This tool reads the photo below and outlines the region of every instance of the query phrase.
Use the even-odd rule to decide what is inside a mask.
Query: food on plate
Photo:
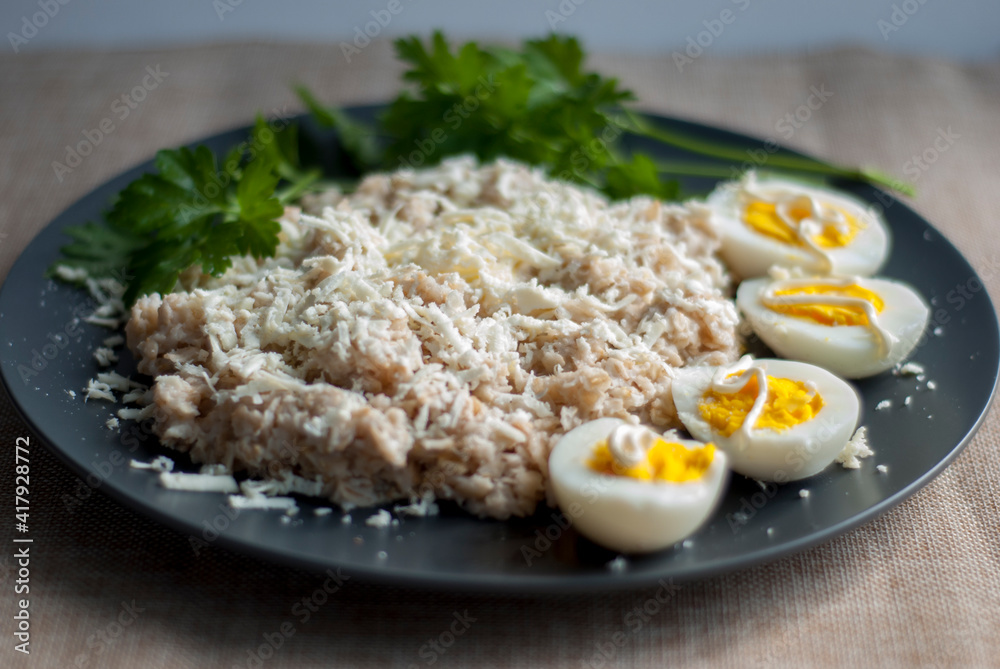
[[[745,355],[736,365],[716,367],[692,367],[679,371],[673,386],[673,397],[680,420],[696,439],[714,444],[727,453],[732,471],[760,480],[782,482],[806,478],[821,471],[834,461],[851,438],[861,410],[857,393],[849,384],[824,369],[801,362],[773,359],[752,359]]]
[[[811,274],[873,275],[878,271],[887,256],[889,240],[887,228],[880,215],[863,203],[835,190],[776,178],[759,178],[750,172],[741,181],[724,183],[710,195],[707,202],[713,212],[712,221],[718,228],[723,240],[721,254],[731,270],[742,279],[764,276],[770,267],[800,268]]]
[[[474,514],[499,518],[529,514],[546,496],[549,451],[565,432],[600,417],[634,420],[662,429],[678,425],[670,394],[675,370],[688,364],[721,365],[736,359],[738,318],[733,302],[725,296],[729,277],[716,257],[719,241],[701,211],[641,197],[611,204],[597,193],[546,178],[541,171],[505,160],[481,166],[469,157],[450,159],[434,168],[368,176],[349,196],[335,191],[304,199],[305,212],[290,208],[281,220],[280,242],[274,259],[239,258],[218,278],[190,271],[181,276],[186,290],[140,297],[125,330],[140,371],[156,378],[152,388],[154,428],[162,443],[189,452],[195,462],[210,462],[273,477],[289,472],[321,484],[323,495],[343,505],[372,505],[399,499],[452,499]]]
[[[100,222],[66,227],[71,240],[49,276],[86,286],[101,305],[88,321],[116,328],[128,313],[127,342],[151,388],[108,370],[87,386],[84,398],[140,403],[106,422],[152,417],[160,442],[208,465],[200,474],[163,474],[174,488],[233,487],[238,470],[266,481],[243,480],[229,503],[242,508],[295,508],[294,498],[266,496],[282,491],[325,497],[346,508],[407,500],[396,512],[428,513],[436,499],[451,499],[473,514],[498,518],[530,514],[541,501],[558,501],[587,537],[623,552],[663,549],[695,531],[711,514],[727,481],[728,468],[759,479],[788,480],[812,476],[840,454],[853,466],[870,451],[861,440],[844,449],[858,418],[858,398],[849,386],[821,368],[776,360],[734,362],[740,348],[737,307],[730,298],[730,270],[744,278],[762,276],[773,265],[824,275],[871,275],[882,265],[889,244],[884,222],[861,203],[832,190],[752,175],[716,190],[705,205],[664,204],[680,197],[680,183],[665,176],[689,174],[692,164],[632,150],[628,135],[715,159],[743,160],[743,148],[678,132],[627,106],[633,95],[612,78],[583,69],[584,55],[576,39],[557,36],[524,42],[520,50],[466,44],[454,50],[438,32],[429,46],[413,36],[395,43],[410,86],[370,122],[324,106],[304,88],[298,92],[319,125],[336,129],[338,161],[361,183],[319,192],[320,169],[300,166],[297,125],[259,118],[246,140],[223,157],[203,146],[160,151],[153,171],[127,185]],[[926,319],[884,282],[831,277],[777,285],[748,281],[739,291],[748,319],[778,354],[812,360],[849,377],[875,373],[905,358]],[[908,188],[872,170],[857,170],[781,153],[769,157],[769,166]],[[117,342],[94,352],[102,368],[117,364]],[[698,163],[699,176],[728,175],[729,167]],[[683,424],[702,444],[669,432]],[[390,514],[382,509],[367,522],[384,526]]]
[[[916,346],[929,318],[929,308],[915,290],[900,282],[882,278],[844,277],[801,277],[776,280],[764,278],[744,281],[737,290],[737,305],[756,333],[777,355],[818,365],[845,378],[862,378],[883,372],[902,362]]]
[[[483,46],[475,42],[451,45],[440,32],[427,41],[413,36],[395,41],[397,57],[407,66],[402,78],[408,86],[372,121],[361,121],[341,109],[324,107],[305,87],[296,90],[319,124],[336,128],[350,163],[361,172],[399,168],[400,163],[417,166],[457,153],[471,153],[485,163],[501,157],[543,167],[551,176],[599,190],[615,200],[644,193],[667,201],[680,198],[679,175],[731,177],[731,166],[699,160],[695,169],[690,162],[655,149],[665,146],[717,160],[743,164],[747,156],[744,146],[666,127],[657,119],[634,108],[635,93],[623,87],[618,79],[587,68],[586,55],[576,38],[560,35],[524,41],[519,48]],[[843,167],[804,156],[780,152],[768,154],[767,167],[868,182],[912,194],[912,187],[875,170]],[[374,137],[388,138],[381,146]]]
[[[415,35],[395,41],[397,57],[407,67],[401,79],[408,85],[372,122],[341,109],[324,107],[304,86],[296,90],[318,125],[336,129],[337,178],[354,180],[375,172],[425,167],[455,155],[472,155],[485,163],[501,157],[540,167],[553,177],[595,189],[616,200],[642,194],[666,201],[680,199],[680,182],[666,176],[690,173],[691,163],[635,150],[626,136],[642,136],[653,146],[666,145],[716,159],[744,161],[743,147],[698,138],[663,127],[659,120],[630,108],[635,96],[616,79],[585,69],[585,54],[575,37],[555,35],[522,43],[520,50],[476,44],[449,45],[443,34],[436,32],[428,42]],[[328,155],[329,149],[299,138],[298,124],[287,119],[259,117],[246,140],[222,155],[203,145],[158,151],[154,170],[131,182],[115,199],[101,221],[68,226],[63,231],[73,242],[61,248],[61,256],[49,269],[49,276],[78,284],[109,279],[122,284],[121,302],[128,308],[139,295],[171,292],[180,274],[195,266],[217,278],[230,267],[232,256],[275,257],[283,209],[308,191],[319,189],[320,167],[300,164],[300,143],[312,150],[302,153]],[[769,167],[871,182],[912,193],[912,188],[875,171],[841,167],[803,156],[776,154],[768,158]],[[699,175],[729,176],[730,167],[698,164]]]
[[[644,426],[631,424],[616,418],[602,418],[576,427],[558,441],[549,459],[552,489],[559,506],[581,534],[608,548],[626,553],[650,552],[667,548],[695,532],[715,510],[728,478],[726,455],[712,445],[680,438],[671,433],[660,435]]]

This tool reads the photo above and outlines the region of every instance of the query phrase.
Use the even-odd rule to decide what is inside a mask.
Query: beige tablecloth
[[[41,447],[32,454],[31,656],[14,652],[15,571],[11,522],[3,521],[0,561],[0,661],[4,666],[174,667],[251,666],[285,667],[354,666],[601,666],[600,647],[614,657],[605,666],[799,667],[803,666],[996,667],[1000,653],[1000,417],[995,410],[962,456],[926,489],[874,522],[813,550],[745,571],[683,585],[671,602],[637,626],[629,613],[649,600],[652,590],[597,596],[543,596],[519,598],[397,589],[350,581],[305,622],[292,606],[321,586],[324,578],[211,548],[195,556],[186,538],[95,494],[70,513],[60,496],[76,484],[75,478]],[[992,299],[1000,298],[1000,189],[997,184],[1000,149],[1000,63],[969,66],[848,49],[803,56],[714,59],[708,54],[678,70],[672,58],[603,57],[593,63],[636,89],[644,107],[772,138],[844,164],[871,163],[920,186],[914,207],[937,225],[985,275]],[[249,121],[256,110],[297,112],[289,83],[304,81],[326,99],[346,103],[382,101],[396,92],[398,68],[385,45],[374,44],[347,64],[337,46],[242,45],[153,52],[0,55],[0,277],[37,231],[82,194],[156,151]],[[6,402],[0,405],[0,477],[4,510],[12,516],[14,439],[27,433]],[[114,125],[78,166],[58,174],[52,162],[66,163],[66,146],[81,141],[107,118]],[[474,622],[448,647],[425,645],[446,633],[456,615]]]

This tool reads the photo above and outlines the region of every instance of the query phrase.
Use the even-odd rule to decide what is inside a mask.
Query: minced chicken
[[[481,166],[464,156],[429,169],[368,176],[353,194],[324,193],[285,213],[277,257],[261,261],[241,257],[221,279],[187,273],[182,292],[142,297],[133,307],[126,334],[142,372],[154,376],[155,430],[164,444],[190,453],[194,460],[273,477],[291,473],[321,484],[323,496],[343,505],[365,506],[396,500],[452,499],[474,514],[499,518],[530,514],[546,496],[547,458],[558,437],[577,425],[606,415],[666,428],[678,425],[670,393],[674,369],[689,364],[723,365],[736,359],[738,317],[726,293],[729,279],[715,254],[719,242],[700,207],[668,205],[644,196],[612,204],[596,193],[546,178],[542,172],[507,160]]]

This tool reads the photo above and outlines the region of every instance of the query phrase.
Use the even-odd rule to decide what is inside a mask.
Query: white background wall
[[[348,40],[373,20],[372,12],[391,19],[385,27],[371,23],[368,30],[389,37],[443,27],[453,37],[486,37],[512,40],[548,32],[551,27],[581,36],[589,49],[625,52],[668,52],[684,47],[690,38],[699,39],[714,53],[729,54],[762,51],[800,51],[849,44],[963,60],[982,60],[1000,58],[1000,0],[689,0],[685,2],[657,2],[653,0],[289,0],[283,2],[260,0],[0,0],[0,30],[5,37],[3,48],[24,52],[65,47],[124,48],[187,44],[209,41],[250,39],[336,41]],[[400,2],[396,16],[383,11],[393,1]],[[39,14],[45,6],[53,16]],[[728,26],[717,19],[729,18]]]

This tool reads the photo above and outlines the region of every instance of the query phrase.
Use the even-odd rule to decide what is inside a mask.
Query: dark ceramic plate
[[[938,231],[905,205],[868,186],[839,184],[860,198],[883,204],[893,237],[892,252],[883,274],[912,284],[934,307],[931,327],[913,358],[923,364],[937,387],[932,392],[914,378],[882,374],[856,384],[863,398],[863,417],[877,454],[853,472],[835,465],[811,479],[763,492],[754,482],[736,475],[714,519],[681,547],[628,561],[625,570],[613,571],[606,565],[615,555],[578,536],[553,509],[542,508],[534,517],[506,522],[474,519],[446,506],[439,517],[405,520],[400,526],[378,530],[363,524],[368,512],[355,512],[352,524],[342,524],[340,512],[320,518],[313,514],[314,501],[300,499],[301,513],[287,523],[280,512],[243,512],[233,519],[222,494],[176,492],[163,489],[151,473],[128,468],[128,459],[149,460],[161,453],[174,458],[182,469],[193,470],[190,460],[159,445],[133,424],[116,433],[104,427],[113,410],[108,402],[82,402],[81,390],[98,370],[90,353],[110,332],[97,326],[71,324],[89,302],[79,291],[43,278],[43,270],[57,257],[64,227],[98,217],[114,194],[152,165],[149,161],[113,179],[71,206],[31,242],[14,266],[0,295],[1,376],[13,401],[36,435],[77,474],[125,505],[146,514],[192,538],[296,566],[317,569],[340,567],[349,574],[380,581],[435,587],[519,592],[590,591],[651,585],[662,579],[682,580],[723,573],[770,560],[825,542],[887,511],[931,481],[956,457],[978,428],[990,404],[998,372],[998,326],[991,302],[971,266]],[[752,150],[764,147],[759,140],[683,121],[662,119],[669,127],[704,138],[738,143]],[[304,134],[320,140],[319,159],[334,172],[342,159],[332,138],[306,124]],[[203,141],[219,153],[246,138],[245,127]],[[684,184],[693,190],[708,190],[714,180],[696,178]],[[127,350],[116,368],[126,376],[135,369]],[[659,146],[642,147],[665,158],[678,157]],[[874,412],[875,405],[886,398],[893,401],[892,409]],[[375,108],[355,110],[368,117]],[[799,497],[805,487],[812,495]]]

